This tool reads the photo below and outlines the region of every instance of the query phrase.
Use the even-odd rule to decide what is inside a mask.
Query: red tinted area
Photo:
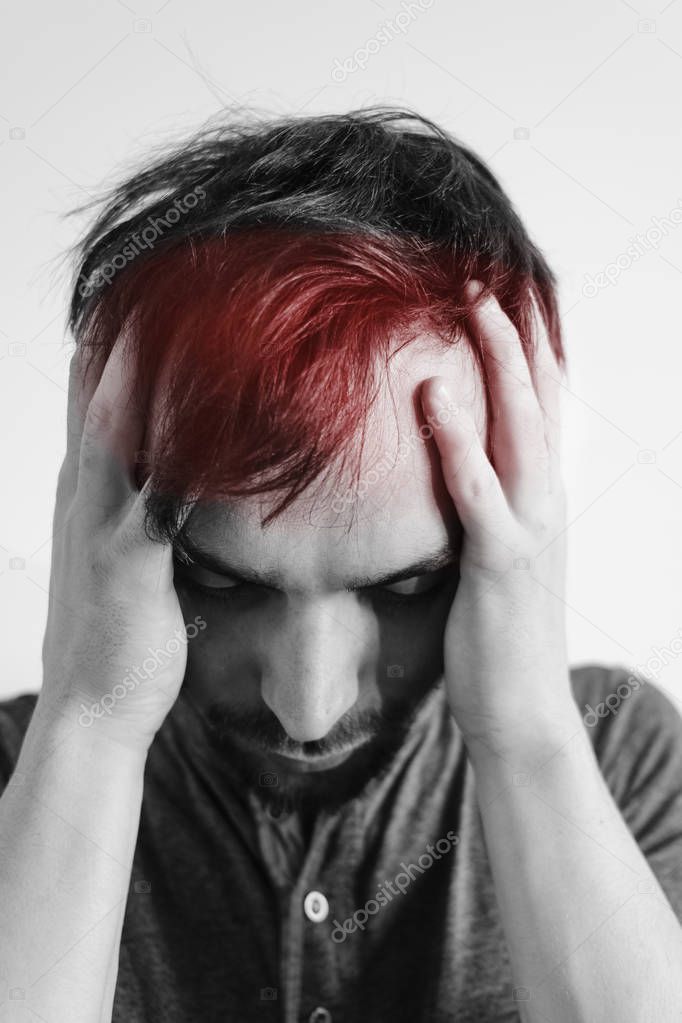
[[[220,237],[186,240],[130,264],[95,295],[80,338],[97,360],[105,360],[124,324],[130,319],[139,401],[148,408],[163,379],[166,411],[154,447],[152,468],[157,491],[178,497],[192,493],[206,500],[283,490],[281,509],[331,466],[359,434],[380,382],[381,367],[396,341],[427,329],[454,343],[469,311],[462,292],[467,280],[476,275],[496,295],[516,326],[528,354],[532,355],[532,295],[548,327],[554,350],[563,359],[554,297],[505,266],[472,266],[471,256],[464,261],[410,237],[355,233],[312,233],[271,227],[245,230]]]

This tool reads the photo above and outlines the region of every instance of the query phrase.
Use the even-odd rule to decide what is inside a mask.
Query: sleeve
[[[29,724],[37,699],[38,693],[25,693],[0,702],[0,795],[4,790],[16,765],[25,734]]]
[[[584,668],[586,686],[579,686],[581,698],[588,697],[580,707],[587,730],[591,733],[600,769],[625,821],[667,896],[678,918],[682,923],[682,715],[676,703],[638,672],[618,667]]]

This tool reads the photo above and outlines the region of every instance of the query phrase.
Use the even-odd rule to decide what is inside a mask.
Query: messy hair
[[[493,174],[476,155],[431,121],[409,110],[376,107],[342,114],[261,119],[228,113],[162,153],[99,199],[96,219],[76,248],[69,324],[77,343],[102,367],[124,327],[129,338],[127,356],[134,360],[137,399],[147,408],[162,375],[167,383],[159,443],[146,470],[154,479],[147,506],[150,535],[178,543],[182,503],[269,493],[281,496],[262,524],[277,516],[316,479],[335,466],[345,469],[351,441],[362,436],[397,338],[406,345],[425,328],[450,345],[466,339],[472,347],[491,399],[480,343],[462,328],[472,310],[463,289],[472,278],[485,284],[478,302],[491,292],[514,324],[531,367],[535,351],[534,306],[538,310],[560,365],[564,358],[553,274]]]

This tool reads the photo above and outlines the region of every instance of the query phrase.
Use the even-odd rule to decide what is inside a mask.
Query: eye
[[[380,588],[388,592],[405,596],[413,596],[425,592],[429,592],[439,580],[434,580],[433,576],[429,575],[425,576],[422,575],[409,578]]]
[[[197,565],[193,565],[191,571],[190,580],[201,587],[209,589],[228,590],[239,588],[244,583],[239,579],[226,575],[213,573]]]
[[[223,600],[236,600],[257,589],[251,584],[230,576],[214,573],[194,563],[188,565],[175,558],[175,579],[185,588],[210,599]]]
[[[374,600],[386,605],[401,606],[412,606],[436,597],[453,577],[453,566],[449,565],[435,572],[424,575],[416,576],[388,585],[374,588],[369,591]]]

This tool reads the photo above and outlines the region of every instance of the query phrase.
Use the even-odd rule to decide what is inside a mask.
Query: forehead
[[[473,354],[465,341],[452,346],[425,332],[401,348],[396,345],[388,365],[381,368],[382,383],[368,419],[362,447],[358,436],[349,452],[348,465],[359,468],[354,480],[349,470],[339,475],[333,468],[264,528],[260,522],[276,502],[274,495],[253,496],[229,503],[198,504],[190,519],[188,537],[211,553],[235,554],[261,570],[292,568],[309,577],[311,570],[334,570],[343,562],[345,572],[372,566],[398,568],[436,548],[457,531],[457,519],[440,471],[440,457],[421,410],[419,392],[423,380],[439,374],[449,379],[455,402],[472,415],[483,438],[485,427],[484,390]]]

